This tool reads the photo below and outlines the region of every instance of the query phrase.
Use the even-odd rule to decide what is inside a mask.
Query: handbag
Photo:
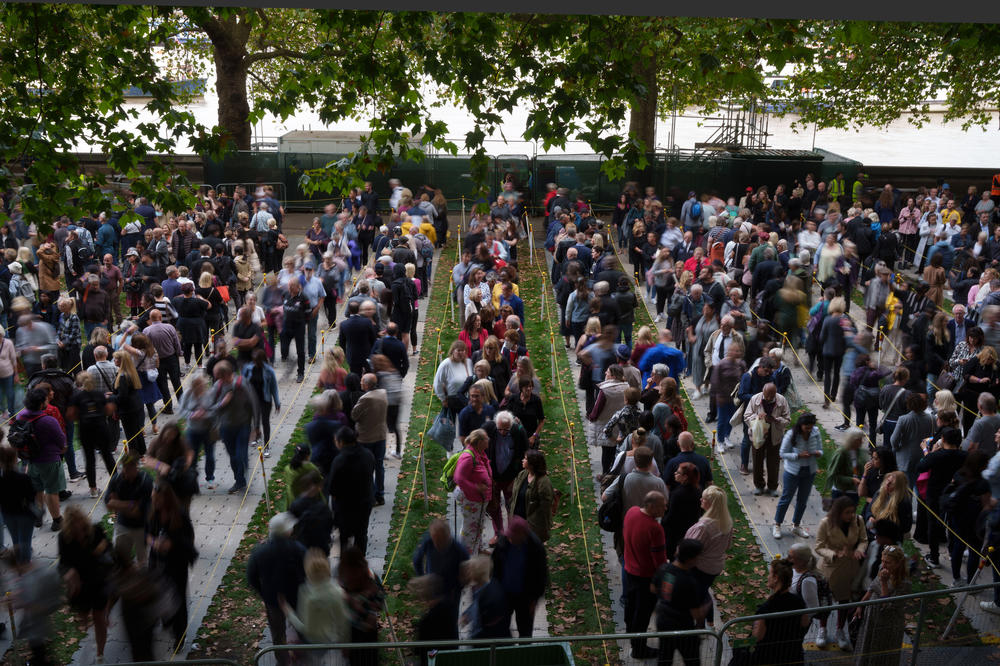
[[[157,368],[153,368],[146,370],[146,375],[148,380],[155,383],[158,378],[159,374]]]
[[[456,434],[455,424],[448,409],[444,407],[435,418],[431,427],[427,432],[428,437],[439,444],[448,452],[452,451]]]
[[[750,428],[750,435],[751,443],[754,449],[759,449],[763,447],[765,443],[765,439],[767,432],[767,428],[763,419],[757,417]]]
[[[224,303],[230,303],[231,298],[228,286],[217,286],[216,289],[220,295]]]
[[[949,371],[943,371],[938,375],[937,382],[938,390],[946,390],[953,391],[957,382],[957,381],[953,373]]]

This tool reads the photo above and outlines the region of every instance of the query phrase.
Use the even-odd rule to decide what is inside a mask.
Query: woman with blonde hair
[[[499,402],[494,387],[493,381],[488,377],[477,380],[472,386],[473,387],[477,388],[482,392],[484,403],[492,406],[495,410],[499,408]]]
[[[913,523],[912,514],[912,507],[907,480],[905,473],[897,470],[886,475],[874,499],[870,505],[870,516],[867,522],[868,531],[873,531],[876,522],[883,519],[890,520],[898,526],[903,537],[908,535]]]
[[[691,572],[701,587],[703,600],[708,606],[707,620],[711,622],[715,613],[709,592],[714,581],[724,570],[727,550],[731,546],[734,529],[733,521],[728,508],[728,501],[725,491],[717,485],[710,485],[701,493],[700,506],[704,513],[685,533],[684,539],[696,539],[703,544],[703,551],[695,558]]]
[[[854,617],[864,617],[855,649],[856,664],[864,666],[897,664],[903,640],[906,619],[904,603],[896,602],[857,608],[854,612]],[[878,574],[871,582],[861,601],[901,596],[911,593],[911,583],[908,576],[907,559],[900,545],[886,545],[882,551],[881,564]]]
[[[156,418],[158,412],[155,408],[155,403],[162,398],[156,380],[158,376],[158,355],[149,337],[141,333],[137,333],[132,336],[131,344],[123,344],[121,349],[132,355],[141,385],[139,395],[146,407],[147,413],[152,424],[154,434],[158,433]]]
[[[109,399],[116,405],[117,415],[123,429],[126,445],[140,455],[144,455],[146,451],[145,441],[143,432],[145,420],[143,413],[143,403],[140,391],[142,384],[131,354],[124,350],[114,352],[113,361],[119,370],[114,382],[115,394]]]
[[[641,326],[637,333],[633,349],[630,356],[630,362],[636,367],[646,351],[656,345],[656,341],[653,332],[653,328],[649,326]]]
[[[322,367],[318,378],[316,387],[321,390],[333,389],[340,391],[346,390],[346,382],[347,370],[343,367],[345,363],[345,357],[343,349],[338,346],[334,346],[324,354]]]
[[[506,395],[517,395],[519,391],[519,382],[523,379],[527,379],[532,381],[534,394],[540,396],[541,394],[541,383],[531,360],[528,356],[523,356],[518,359],[515,373],[512,376],[506,387]]]
[[[298,588],[297,605],[293,609],[285,599],[280,599],[280,606],[291,624],[306,641],[313,644],[334,643],[347,643],[351,641],[351,609],[346,593],[336,580],[331,577],[330,563],[323,551],[317,548],[310,548],[305,555],[304,568],[306,579]],[[341,650],[336,650],[333,654],[323,651],[310,652],[308,663],[332,663],[338,665],[348,663]]]

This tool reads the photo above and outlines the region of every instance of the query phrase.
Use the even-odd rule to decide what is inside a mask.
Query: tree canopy
[[[945,94],[946,118],[985,128],[1000,100],[1000,27],[995,25],[828,22],[797,20],[277,9],[185,8],[4,3],[0,8],[0,91],[5,105],[0,113],[0,188],[29,184],[20,201],[27,218],[43,225],[67,211],[90,211],[102,204],[108,179],[99,173],[82,173],[72,151],[78,143],[91,144],[107,155],[108,171],[127,181],[131,190],[169,209],[182,209],[190,200],[189,183],[167,163],[150,155],[170,155],[184,139],[200,153],[217,156],[225,149],[249,147],[250,123],[267,112],[285,118],[308,106],[329,126],[349,118],[372,119],[361,149],[340,162],[301,175],[306,191],[339,192],[377,170],[389,170],[396,159],[421,159],[424,147],[410,142],[415,135],[441,152],[459,152],[435,110],[446,104],[464,107],[475,121],[462,142],[472,156],[472,180],[486,187],[488,159],[485,138],[503,132],[503,114],[518,108],[528,110],[522,137],[547,149],[581,140],[605,158],[601,165],[609,179],[644,166],[658,116],[693,107],[712,113],[724,103],[779,102],[803,124],[844,128],[886,124],[904,115],[917,124],[928,122],[930,109],[924,101]],[[216,69],[219,98],[219,125],[201,128],[183,108],[185,100],[151,45],[163,45],[169,63],[176,59]],[[141,108],[126,102],[123,92],[134,85],[150,94]],[[767,77],[787,73],[787,85],[772,90]],[[123,121],[140,117],[135,134],[120,129]]]

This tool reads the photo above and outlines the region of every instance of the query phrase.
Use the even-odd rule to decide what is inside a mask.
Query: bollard
[[[712,436],[710,446],[710,457],[713,461],[715,458],[716,440],[717,432],[714,428],[712,431]]]
[[[262,446],[257,446],[258,454],[261,467],[264,484],[265,496],[268,508],[268,514],[273,513],[273,509],[269,495],[268,485],[266,473],[266,468],[264,463],[263,448]]]
[[[462,198],[461,225],[459,229],[459,235],[462,229],[466,228],[466,217],[465,198],[463,194]],[[459,237],[459,247],[461,247],[460,236]]]

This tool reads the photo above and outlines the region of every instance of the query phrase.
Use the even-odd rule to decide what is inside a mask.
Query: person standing
[[[351,372],[360,375],[368,369],[368,362],[372,349],[378,338],[378,332],[372,320],[360,314],[360,302],[352,301],[347,304],[348,318],[340,324],[337,345],[344,349],[349,367]]]
[[[543,453],[535,449],[529,449],[524,455],[522,463],[523,468],[513,482],[510,510],[511,515],[525,518],[531,528],[544,544],[549,539],[553,518],[554,490],[548,477],[545,457]]]
[[[784,432],[790,423],[790,411],[786,398],[777,392],[777,386],[773,383],[767,383],[761,392],[753,396],[748,403],[745,412],[745,420],[752,433],[756,422],[763,421],[763,434],[760,443],[755,442],[752,450],[754,495],[768,494],[773,496],[777,495],[778,479],[780,460],[779,453]],[[765,487],[765,464],[766,468],[766,490]]]
[[[862,517],[857,514],[857,500],[853,497],[844,495],[835,499],[825,517],[821,521],[817,531],[816,552],[820,559],[819,571],[828,581],[833,599],[838,605],[852,602],[853,582],[866,556],[868,537]],[[849,612],[837,611],[836,629],[832,636],[842,650],[851,650],[851,643],[846,628],[846,622]],[[829,616],[826,629],[829,635]]]
[[[286,619],[281,607],[282,599],[293,607],[298,607],[298,590],[305,581],[304,560],[306,548],[291,537],[296,521],[290,513],[279,513],[269,521],[269,540],[257,546],[248,559],[246,572],[248,584],[263,600],[273,645],[288,645]],[[274,656],[278,664],[284,666],[290,662],[288,651],[277,651]]]
[[[796,498],[792,532],[796,537],[809,538],[810,534],[801,524],[818,467],[818,458],[823,455],[821,434],[816,425],[816,416],[808,412],[801,415],[793,428],[785,433],[780,448],[780,456],[784,460],[783,491],[776,510],[772,535],[776,539],[782,538],[781,526],[793,497]]]
[[[626,631],[630,633],[645,633],[657,599],[652,590],[653,577],[659,567],[666,563],[665,538],[660,522],[666,511],[666,497],[659,490],[647,493],[641,506],[634,506],[627,511],[624,517],[623,532],[625,563],[625,592],[626,596],[625,611]],[[631,658],[636,659],[648,659],[657,655],[657,651],[647,645],[644,639],[631,639]]]
[[[802,614],[783,617],[755,620],[751,635],[757,640],[753,656],[753,664],[782,664],[803,663],[804,659],[802,637],[812,618],[811,614]],[[775,559],[770,563],[767,584],[772,593],[765,602],[756,608],[756,614],[763,614],[802,610],[806,610],[806,604],[800,595],[790,592],[793,575],[793,564],[787,559]]]
[[[375,461],[370,449],[359,446],[355,431],[347,427],[342,427],[335,436],[338,453],[333,459],[324,487],[324,494],[332,500],[335,523],[338,527],[341,553],[345,552],[351,543],[364,554],[367,548],[369,519],[374,502],[372,477],[375,470]]]
[[[171,416],[174,412],[173,407],[175,398],[180,399],[183,395],[179,361],[182,350],[181,340],[175,327],[162,321],[162,313],[158,310],[152,310],[149,314],[149,324],[143,331],[151,343],[158,359],[158,370],[156,384],[163,400],[163,414]],[[169,391],[168,380],[173,387],[173,392]]]
[[[479,554],[482,544],[482,533],[486,508],[492,496],[492,469],[486,451],[489,444],[489,437],[483,429],[474,429],[464,440],[465,449],[460,453],[453,476],[456,487],[456,501],[463,517],[463,521],[461,533],[463,544],[471,555]]]
[[[386,418],[388,401],[386,389],[378,388],[378,376],[368,372],[361,379],[363,394],[351,410],[351,417],[356,423],[358,443],[372,454],[375,462],[374,478],[375,506],[385,505],[384,492],[384,461],[387,435]]]
[[[653,576],[651,588],[656,598],[656,631],[683,631],[694,630],[697,622],[704,619],[705,613],[700,586],[693,573],[696,561],[703,550],[703,544],[698,540],[686,538],[678,544],[676,556],[672,562],[661,565]],[[661,637],[657,654],[658,664],[673,664],[674,651],[679,651],[685,664],[700,664],[698,636],[674,637]]]
[[[17,453],[11,446],[0,446],[0,512],[4,525],[11,536],[13,560],[17,563],[23,564],[30,561],[32,553],[32,534],[34,529],[35,515],[31,510],[37,494],[29,476],[18,469]]]

